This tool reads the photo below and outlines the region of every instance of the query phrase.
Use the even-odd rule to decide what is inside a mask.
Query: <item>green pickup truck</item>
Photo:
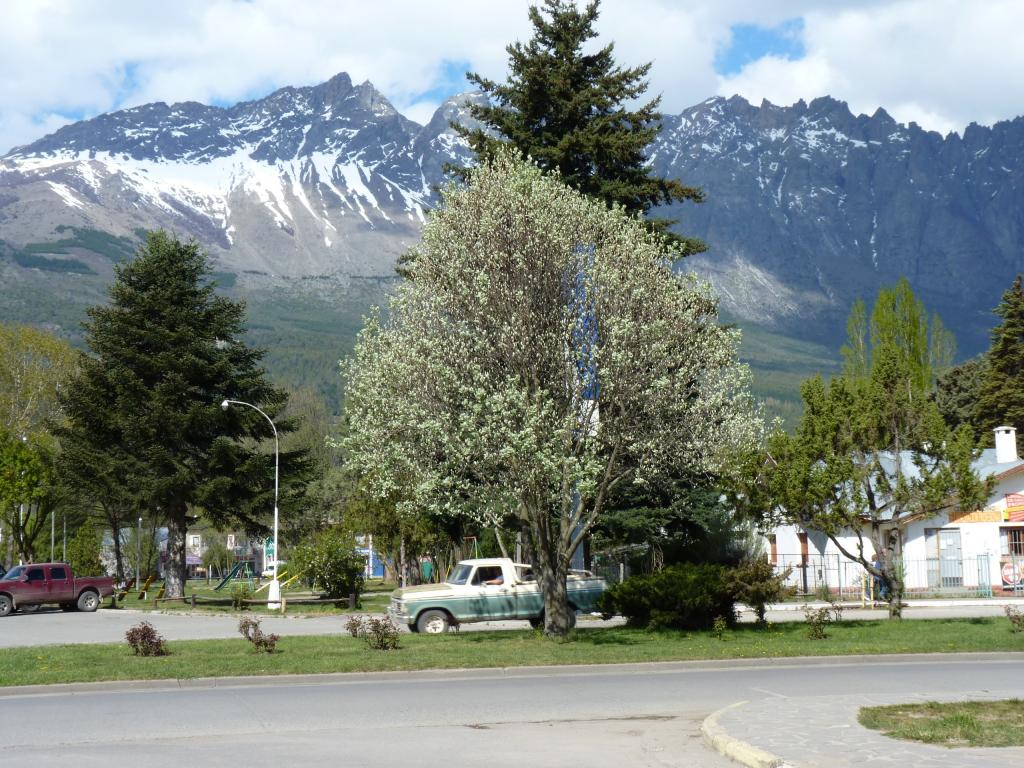
[[[509,558],[490,558],[460,561],[444,583],[422,585],[397,589],[392,594],[388,613],[397,623],[407,625],[411,631],[435,634],[447,632],[450,627],[463,623],[514,619],[527,620],[535,627],[543,626],[543,598],[530,565],[513,563]],[[570,607],[575,611],[593,612],[599,595],[607,588],[604,580],[581,571],[573,571],[567,579],[567,590]]]

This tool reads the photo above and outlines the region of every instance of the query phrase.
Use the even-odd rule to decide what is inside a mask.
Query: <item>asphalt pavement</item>
[[[482,670],[89,685],[0,691],[0,740],[5,764],[41,766],[134,766],[178,768],[181,764],[268,766],[509,766],[733,766],[704,743],[701,730],[708,717],[716,717],[737,744],[770,737],[773,753],[790,766],[875,764],[997,766],[1024,764],[1024,750],[962,751],[893,742],[859,727],[853,719],[860,701],[1024,697],[1024,654],[994,654],[676,663],[620,666]],[[864,744],[875,750],[873,759],[865,760]]]

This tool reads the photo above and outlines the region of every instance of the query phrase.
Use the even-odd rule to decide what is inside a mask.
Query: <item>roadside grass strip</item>
[[[1010,699],[997,701],[940,702],[869,707],[861,708],[858,717],[859,722],[867,728],[880,731],[888,737],[950,747],[997,747],[1024,746],[1024,699]]]
[[[712,632],[652,631],[623,627],[586,629],[584,621],[571,642],[554,642],[531,630],[467,632],[428,636],[402,633],[398,650],[378,651],[368,648],[365,640],[346,636],[282,636],[275,653],[256,653],[245,639],[167,641],[168,656],[148,658],[134,656],[126,643],[86,645],[38,646],[0,650],[0,686],[120,680],[184,679],[231,676],[335,673],[586,664],[638,663],[670,661],[876,654],[1024,651],[1024,634],[1014,634],[1004,618],[901,621],[853,621],[830,624],[826,640],[808,640],[803,623],[773,624],[766,628],[744,625],[725,631],[720,639]]]

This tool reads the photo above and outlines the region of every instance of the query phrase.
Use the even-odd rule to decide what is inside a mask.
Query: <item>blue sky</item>
[[[173,3],[139,3],[132,0],[0,0],[0,152],[30,141],[70,121],[152,101],[195,101],[223,105],[263,95],[281,86],[315,84],[345,70],[358,82],[369,80],[407,116],[424,123],[444,98],[467,89],[463,74],[468,68],[500,81],[506,75],[506,44],[529,38],[528,0],[491,0],[484,15],[477,0],[378,0],[177,0]],[[756,104],[765,99],[782,105],[827,94],[848,102],[854,111],[871,113],[881,105],[895,117],[943,132],[1014,117],[1024,109],[1024,49],[1016,38],[1024,23],[1022,0],[726,0],[603,0],[597,26],[602,44],[614,40],[618,61],[626,66],[651,61],[650,93],[661,95],[664,112],[676,113],[713,95],[741,95]]]
[[[746,23],[734,24],[730,27],[730,39],[728,44],[721,49],[714,59],[715,71],[724,76],[734,75],[742,71],[744,67],[767,56],[777,56],[792,61],[803,58],[806,54],[803,38],[804,22],[801,17],[788,19],[777,25],[769,27]]]

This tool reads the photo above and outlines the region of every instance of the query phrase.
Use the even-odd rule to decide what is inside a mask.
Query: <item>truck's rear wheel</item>
[[[6,595],[0,595],[0,617],[6,616],[12,612],[13,608],[13,603],[10,597]]]
[[[447,633],[450,627],[450,617],[443,611],[434,609],[425,611],[418,616],[416,623],[416,628],[420,633],[429,634],[440,634]]]
[[[96,592],[89,590],[85,590],[79,597],[77,601],[77,607],[79,611],[86,612],[93,612],[98,609],[100,602],[99,596]]]

